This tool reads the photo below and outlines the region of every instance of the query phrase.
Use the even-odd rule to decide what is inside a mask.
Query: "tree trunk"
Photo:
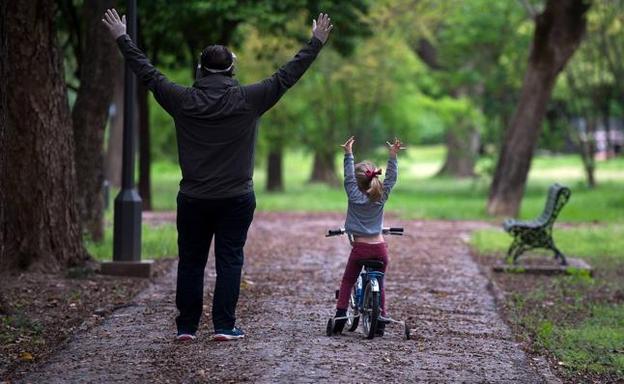
[[[148,98],[148,89],[141,84],[137,84],[138,91],[137,95],[139,127],[139,181],[138,185],[139,193],[141,197],[144,211],[152,211],[151,196],[151,184],[150,169],[151,171],[150,134],[149,107]]]
[[[103,213],[104,205],[102,188],[104,179],[103,163],[104,135],[108,110],[112,96],[113,58],[116,53],[114,43],[100,21],[105,11],[113,6],[113,1],[86,0],[82,9],[82,15],[85,25],[85,35],[82,40],[85,44],[82,58],[80,78],[80,86],[72,113],[75,144],[76,171],[80,212],[83,229],[96,241],[102,241],[104,232],[104,220]]]
[[[593,118],[587,119],[586,130],[584,136],[581,136],[579,140],[579,149],[587,180],[588,187],[592,189],[596,186],[595,176],[595,161],[596,149],[595,140],[596,122]]]
[[[267,183],[266,190],[272,192],[278,192],[284,190],[283,179],[283,152],[282,148],[278,148],[270,151],[268,155],[267,174]]]
[[[0,222],[0,230],[3,234],[5,247],[0,257],[0,270],[28,268],[53,272],[65,267],[83,263],[87,257],[82,241],[77,200],[74,161],[74,144],[62,62],[62,55],[57,43],[54,25],[55,0],[40,0],[35,7],[30,2],[18,1],[7,2],[7,37],[8,67],[0,83],[6,83],[7,93],[7,119],[4,134],[2,151],[6,159],[0,181],[5,196],[0,202],[4,207],[5,219]]]
[[[543,13],[536,18],[536,26],[528,64],[518,105],[507,130],[491,187],[488,205],[488,213],[492,215],[502,215],[517,216],[524,191],[533,153],[541,131],[541,125],[556,78],[578,46],[584,34],[586,22],[585,15],[589,7],[584,0],[549,0]]]
[[[7,55],[4,53],[7,52],[7,1],[0,1],[0,50],[3,54],[0,55],[0,181],[4,180],[5,174],[9,171],[6,167],[7,163],[6,158],[7,149],[5,144],[7,115],[7,93],[6,80],[8,76],[7,65]],[[5,188],[0,187],[0,271],[5,255],[5,243],[4,228],[1,224],[6,222],[5,213],[5,203],[7,199],[5,195]]]
[[[475,177],[474,168],[478,157],[479,145],[479,135],[476,129],[472,127],[467,127],[467,129],[460,129],[450,128],[446,134],[446,146],[447,150],[446,157],[444,164],[438,173],[438,176],[449,176],[459,178]]]
[[[310,178],[310,182],[319,182],[328,184],[334,186],[338,185],[338,178],[335,170],[334,159],[334,152],[315,152],[312,173]]]
[[[109,127],[108,144],[107,142],[105,165],[106,178],[109,182],[111,186],[117,188],[121,187],[122,156],[123,138],[124,91],[124,75],[123,62],[118,56],[114,60],[115,69],[113,78],[114,84],[113,86],[112,111]]]

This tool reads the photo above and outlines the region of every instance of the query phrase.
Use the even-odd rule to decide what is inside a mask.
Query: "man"
[[[125,16],[121,19],[115,9],[106,11],[103,21],[115,39],[130,68],[153,94],[158,103],[172,116],[175,122],[182,178],[177,199],[177,220],[179,259],[177,281],[176,303],[179,313],[176,319],[178,341],[194,340],[202,312],[204,271],[211,241],[215,237],[215,257],[217,277],[214,292],[212,312],[215,340],[232,340],[244,337],[244,332],[235,325],[235,310],[239,295],[241,272],[244,258],[243,249],[256,205],[252,181],[254,157],[258,119],[279,100],[286,90],[293,86],[311,64],[326,41],[332,28],[329,17],[322,13],[313,23],[312,38],[297,54],[294,58],[270,77],[256,84],[241,86],[233,77],[236,56],[224,46],[210,45],[202,52],[196,80],[192,87],[184,87],[171,82],[151,64],[126,33]]]

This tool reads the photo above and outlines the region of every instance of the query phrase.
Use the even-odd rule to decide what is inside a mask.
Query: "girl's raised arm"
[[[397,155],[400,150],[404,150],[405,148],[402,142],[398,139],[396,137],[394,143],[385,142],[389,147],[389,157],[387,165],[386,173],[383,184],[384,193],[383,200],[386,200],[395,184],[398,176],[398,168]]]
[[[352,151],[352,146],[355,141],[355,139],[352,135],[345,143],[340,146],[344,149],[345,156],[344,157],[344,186],[349,200],[356,200],[363,194],[359,190],[355,176],[354,158]]]

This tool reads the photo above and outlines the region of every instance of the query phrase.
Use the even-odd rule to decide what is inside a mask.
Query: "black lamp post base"
[[[153,260],[145,260],[141,261],[122,261],[102,262],[100,273],[107,275],[133,277],[150,278],[153,273],[153,267],[154,263]]]
[[[118,262],[140,262],[141,258],[141,231],[142,209],[142,201],[135,188],[130,189],[122,189],[116,197],[114,205],[113,261]]]

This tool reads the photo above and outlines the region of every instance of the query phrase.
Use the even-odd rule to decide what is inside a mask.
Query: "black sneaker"
[[[245,335],[241,328],[234,327],[233,329],[223,329],[215,330],[215,335],[213,336],[213,340],[218,341],[229,341],[236,340],[244,338]]]
[[[195,340],[196,338],[195,334],[191,333],[189,333],[179,332],[176,337],[176,342],[180,342],[184,343],[185,342],[189,342]]]
[[[334,324],[333,331],[334,334],[341,334],[343,330],[347,320],[345,317],[346,317],[347,310],[336,310],[336,313],[335,318],[344,318],[342,319],[334,320]]]
[[[375,334],[376,336],[380,337],[384,336],[385,332],[385,325],[387,324],[380,322],[378,322]]]
[[[384,336],[386,324],[390,323],[390,322],[389,318],[381,316],[379,316],[378,319],[377,323],[376,336],[380,336],[378,337]]]

